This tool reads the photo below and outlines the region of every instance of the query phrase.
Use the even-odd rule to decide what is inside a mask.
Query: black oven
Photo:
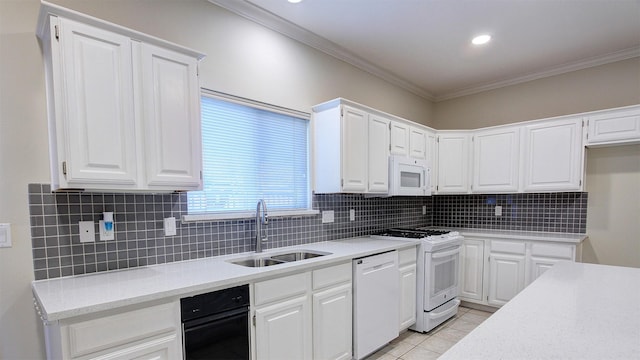
[[[249,285],[235,287],[181,299],[181,311],[183,335],[183,352],[185,360],[248,360],[250,356],[249,334]]]

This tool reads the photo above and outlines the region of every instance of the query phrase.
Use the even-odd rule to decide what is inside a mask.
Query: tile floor
[[[423,360],[436,359],[447,350],[491,315],[491,313],[463,307],[459,307],[458,314],[430,332],[425,334],[409,331],[403,333],[389,344],[375,353],[366,358],[366,360],[411,360],[418,359]]]

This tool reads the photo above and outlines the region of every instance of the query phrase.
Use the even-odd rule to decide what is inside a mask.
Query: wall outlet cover
[[[79,223],[80,241],[81,243],[90,242],[94,242],[95,240],[95,230],[93,221],[80,221]]]
[[[502,216],[502,206],[496,205],[495,208],[495,216]]]
[[[176,221],[175,217],[167,217],[169,218],[164,218],[164,230],[165,236],[175,236],[176,234]]]
[[[12,245],[10,224],[8,223],[1,223],[0,226],[0,247],[11,247]]]
[[[104,220],[100,220],[99,223],[100,235],[100,239],[101,241],[114,240],[114,235],[115,231],[114,226],[115,226],[112,222],[111,225],[111,229],[106,229],[105,222]]]
[[[426,206],[422,206],[422,215],[426,215]]]
[[[322,223],[333,223],[334,221],[334,211],[332,210],[324,210],[326,211],[322,211]]]
[[[355,209],[350,209],[349,213],[349,217],[350,221],[355,221]]]

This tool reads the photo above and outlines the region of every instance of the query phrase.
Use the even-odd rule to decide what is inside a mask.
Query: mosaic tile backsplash
[[[150,195],[146,194],[80,193],[67,192],[53,193],[47,184],[30,184],[28,188],[35,280],[83,274],[251,251],[255,250],[255,221],[251,219],[181,223],[181,216],[187,213],[187,194],[183,193]],[[587,192],[483,195],[439,195],[428,197],[367,198],[362,195],[346,194],[313,195],[313,209],[335,211],[335,223],[322,224],[320,215],[271,218],[266,230],[269,241],[262,246],[266,249],[366,235],[391,227],[434,226],[444,228],[456,227],[513,230],[579,233],[586,232]],[[105,211],[114,212],[115,241],[98,241],[98,223]],[[91,221],[95,223],[96,242],[80,243],[78,221]],[[167,217],[175,217],[177,221],[177,235],[164,237],[163,221]],[[496,204],[502,206],[502,216],[498,217],[494,214]],[[349,209],[355,209],[356,221],[349,221]],[[423,205],[427,208],[426,215],[421,214]]]
[[[179,220],[187,211],[187,193],[162,194],[154,195],[149,194],[77,193],[70,192],[52,193],[48,184],[30,184],[28,188],[34,270],[36,280],[127,268],[251,251],[255,250],[255,221],[251,219],[183,223]],[[322,224],[320,215],[271,218],[266,228],[268,240],[262,247],[266,249],[324,241],[370,234],[389,227],[400,226],[411,227],[431,225],[432,197],[367,198],[361,195],[341,194],[313,195],[313,209],[335,211],[335,219],[333,223]],[[98,222],[106,210],[114,213],[115,241],[98,241]],[[96,242],[80,243],[79,221],[91,221],[95,223]],[[177,235],[164,237],[163,221],[167,217],[175,217],[177,221]],[[349,209],[354,209],[356,213],[355,221],[349,221]],[[421,214],[423,205],[429,210],[426,215]]]
[[[437,227],[450,228],[454,227],[549,232],[580,233],[586,233],[587,205],[588,192],[565,192],[563,193],[529,193],[486,195],[443,195],[433,196],[432,225]],[[502,216],[495,216],[495,205],[502,207]]]

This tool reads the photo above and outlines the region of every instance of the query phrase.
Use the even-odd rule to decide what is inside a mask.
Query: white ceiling
[[[296,5],[283,0],[209,0],[214,3],[346,61],[428,99],[441,100],[611,62],[640,56],[640,0],[304,0]],[[481,33],[489,33],[493,38],[490,43],[482,47],[471,45],[470,38]]]

